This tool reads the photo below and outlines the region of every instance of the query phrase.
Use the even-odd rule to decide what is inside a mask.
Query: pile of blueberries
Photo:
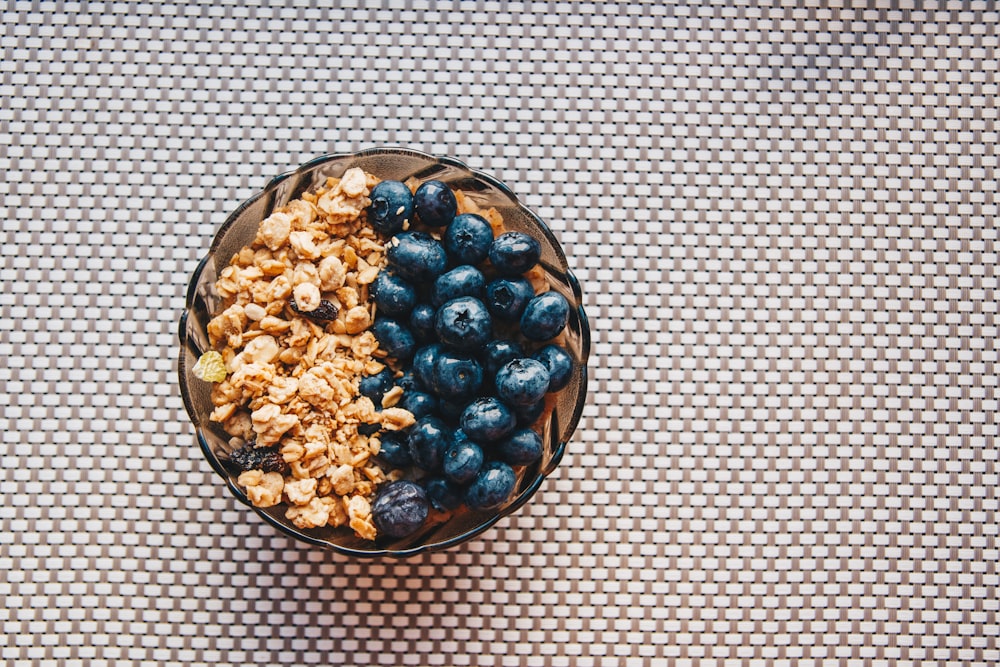
[[[495,237],[489,223],[481,215],[457,213],[456,195],[440,180],[428,180],[413,192],[400,181],[382,181],[373,188],[367,221],[388,239],[387,264],[371,287],[377,315],[371,330],[403,375],[398,379],[392,369],[362,379],[359,390],[378,406],[385,392],[397,385],[405,391],[397,406],[412,412],[418,421],[405,430],[380,432],[381,448],[378,458],[387,468],[411,470],[406,479],[384,484],[372,505],[373,519],[381,535],[397,538],[411,534],[423,525],[431,509],[452,510],[464,504],[475,511],[500,506],[512,495],[516,481],[515,468],[536,462],[544,451],[540,435],[531,428],[544,411],[546,394],[566,387],[574,367],[569,352],[551,341],[567,326],[570,308],[566,299],[555,290],[536,294],[525,273],[538,263],[541,249],[537,239],[513,230]]]

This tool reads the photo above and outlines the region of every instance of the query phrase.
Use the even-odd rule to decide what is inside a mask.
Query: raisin
[[[382,428],[381,424],[358,424],[357,430],[359,434],[365,436],[369,436],[377,434]]]
[[[339,309],[330,301],[325,299],[321,300],[317,308],[311,311],[303,311],[299,309],[294,299],[289,299],[289,304],[293,311],[302,316],[317,322],[325,323],[336,319],[339,313]]]
[[[230,461],[242,471],[255,470],[261,470],[265,472],[279,472],[284,474],[288,470],[288,466],[280,454],[276,446],[268,447],[257,447],[252,442],[230,453]]]

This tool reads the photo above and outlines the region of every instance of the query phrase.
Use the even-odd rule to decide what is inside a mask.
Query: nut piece
[[[283,474],[276,472],[264,473],[258,470],[250,470],[242,473],[237,480],[238,484],[246,488],[247,497],[255,507],[265,508],[277,505],[281,500],[284,483]]]
[[[255,303],[249,303],[244,306],[244,312],[248,319],[257,322],[261,321],[267,314],[265,309],[261,306]]]
[[[280,349],[275,338],[270,335],[261,335],[248,342],[242,353],[245,360],[251,363],[270,364],[276,359],[280,351]]]
[[[363,539],[374,540],[377,532],[372,520],[371,510],[371,506],[368,500],[362,496],[356,495],[350,497],[347,507],[350,527]]]
[[[344,322],[346,333],[351,334],[358,334],[366,330],[371,324],[370,316],[367,306],[359,305],[349,309],[345,315]]]
[[[306,231],[293,231],[289,236],[289,242],[298,257],[311,260],[319,257],[319,251],[310,232]]]
[[[282,435],[292,428],[298,425],[299,419],[296,415],[282,414],[279,406],[267,403],[250,414],[254,432],[257,433],[257,442],[261,445],[270,445],[278,443]]]
[[[315,310],[319,307],[322,297],[319,288],[313,284],[308,282],[304,282],[297,285],[293,290],[293,294],[296,306],[295,309],[303,313],[307,313]]]
[[[284,492],[289,501],[297,505],[306,505],[315,497],[315,493],[318,481],[312,477],[305,479],[298,479],[285,483],[284,488]]]
[[[234,304],[210,321],[206,328],[213,345],[225,339],[230,347],[237,348],[242,345],[242,334],[247,325],[248,319],[241,306]]]
[[[355,484],[354,471],[354,467],[348,464],[343,464],[338,467],[331,470],[328,474],[332,484],[334,492],[341,496],[345,496],[351,493],[354,489]]]
[[[291,506],[286,512],[285,516],[292,521],[295,526],[302,529],[321,527],[327,525],[330,515],[331,504],[326,501],[332,500],[329,498],[320,498],[314,497],[304,506]]]
[[[381,424],[388,430],[401,430],[415,423],[415,418],[413,414],[405,409],[393,407],[383,409],[380,413],[377,413]]]
[[[327,408],[336,409],[335,393],[333,388],[321,375],[322,369],[312,368],[299,378],[298,387],[298,394],[301,399],[318,408]]]
[[[382,408],[390,408],[395,406],[401,399],[404,393],[403,387],[396,385],[384,394],[381,402]]]
[[[367,179],[363,170],[359,168],[351,168],[346,171],[340,182],[339,187],[340,191],[347,197],[354,198],[366,193],[367,189]]]
[[[286,213],[282,212],[276,212],[261,222],[255,241],[257,243],[265,246],[274,251],[278,250],[288,240],[291,229],[292,217]]]
[[[318,273],[320,281],[320,287],[325,291],[334,291],[344,286],[346,280],[347,272],[346,268],[339,258],[335,256],[330,256],[324,258],[320,263],[318,269]]]

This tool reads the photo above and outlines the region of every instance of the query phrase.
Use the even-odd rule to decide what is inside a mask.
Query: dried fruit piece
[[[192,369],[193,374],[198,378],[207,382],[220,382],[226,379],[227,373],[224,360],[220,352],[214,350],[203,353]]]
[[[304,311],[299,309],[294,299],[290,299],[289,304],[294,311],[300,315],[315,321],[325,323],[336,319],[339,313],[339,309],[330,301],[325,299],[321,300],[317,308],[311,311]]]
[[[288,471],[288,466],[279,452],[278,446],[266,447],[258,447],[252,442],[230,453],[230,461],[243,471],[258,470],[265,472],[277,472],[284,473]]]

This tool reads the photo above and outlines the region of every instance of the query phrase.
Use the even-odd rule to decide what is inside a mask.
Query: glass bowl
[[[590,350],[590,330],[583,306],[580,286],[568,267],[566,257],[550,229],[501,182],[454,159],[434,157],[415,150],[396,148],[374,148],[351,154],[338,154],[321,156],[271,180],[264,189],[240,205],[225,221],[189,281],[185,309],[179,320],[179,384],[185,407],[195,428],[198,442],[208,461],[235,497],[281,531],[306,543],[351,556],[405,556],[452,547],[476,537],[524,505],[559,464],[582,413],[587,393],[587,361]],[[223,465],[230,452],[229,435],[208,417],[214,407],[210,399],[211,384],[197,379],[191,371],[202,353],[210,349],[206,326],[222,302],[214,287],[219,273],[239,249],[253,241],[260,222],[274,210],[323,184],[328,177],[340,177],[351,167],[359,167],[383,180],[438,179],[459,190],[484,210],[494,206],[502,216],[507,229],[526,232],[541,242],[541,264],[553,289],[563,294],[572,306],[564,343],[574,360],[573,376],[568,386],[560,392],[554,408],[542,428],[544,454],[538,462],[519,470],[517,484],[511,498],[497,509],[481,511],[461,510],[444,523],[428,526],[405,538],[368,541],[357,537],[348,527],[299,529],[286,519],[284,503],[272,508],[254,508],[236,482],[238,474]]]

